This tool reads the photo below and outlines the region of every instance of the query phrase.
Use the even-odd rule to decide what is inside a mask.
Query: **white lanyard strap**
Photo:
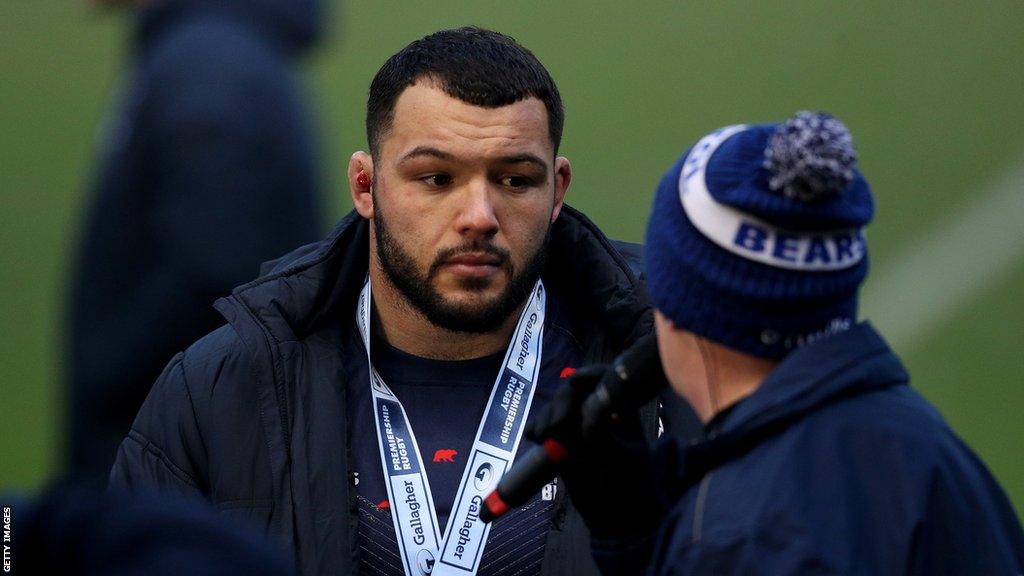
[[[521,439],[525,421],[533,399],[541,361],[546,294],[542,283],[539,279],[521,315],[484,413],[457,492],[443,540],[439,531],[432,495],[417,442],[405,409],[374,368],[370,352],[370,312],[372,299],[370,283],[367,278],[358,302],[357,321],[367,353],[377,436],[392,516],[405,572],[411,575],[476,575],[490,526],[478,519],[483,500],[511,464]]]

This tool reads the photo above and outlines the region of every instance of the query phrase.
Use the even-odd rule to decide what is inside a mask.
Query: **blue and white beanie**
[[[856,322],[858,289],[867,274],[868,256],[862,228],[872,219],[874,207],[869,185],[856,167],[856,154],[849,132],[841,121],[825,113],[800,112],[782,124],[729,126],[708,134],[683,155],[665,175],[656,192],[645,240],[647,283],[654,306],[677,326],[734,349],[762,358],[779,359],[798,347],[851,326]]]

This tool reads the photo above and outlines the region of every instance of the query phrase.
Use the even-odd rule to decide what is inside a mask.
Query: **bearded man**
[[[474,27],[434,33],[407,46],[384,64],[370,86],[366,125],[370,152],[356,152],[349,161],[348,181],[355,210],[340,222],[327,240],[296,250],[215,305],[229,323],[174,358],[159,379],[120,450],[112,483],[204,495],[226,514],[258,524],[294,553],[301,573],[448,574],[584,574],[594,572],[584,525],[555,484],[491,527],[478,520],[480,502],[528,441],[521,439],[524,422],[580,364],[607,361],[651,329],[651,314],[637,274],[639,247],[610,242],[586,217],[562,203],[573,173],[568,159],[557,155],[564,113],[556,84],[534,55],[507,36]],[[649,434],[657,432],[658,414],[649,407],[642,415]]]

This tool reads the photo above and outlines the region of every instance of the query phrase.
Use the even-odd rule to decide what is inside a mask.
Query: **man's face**
[[[534,97],[500,108],[476,107],[449,96],[429,82],[422,81],[404,90],[396,103],[391,130],[383,136],[373,168],[372,217],[372,254],[389,280],[405,298],[435,324],[457,332],[487,332],[496,329],[524,301],[541,271],[549,229],[559,212],[571,175],[567,159],[555,158],[548,132],[546,108]]]

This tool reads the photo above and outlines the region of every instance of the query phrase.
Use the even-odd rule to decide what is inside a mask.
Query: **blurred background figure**
[[[292,573],[287,556],[261,534],[238,525],[217,514],[204,502],[113,490],[100,491],[79,485],[55,485],[31,499],[0,494],[0,504],[10,522],[11,538],[5,566],[13,574],[40,574],[124,576],[144,574],[148,576],[245,574],[249,576],[278,576]]]
[[[224,322],[211,306],[214,300],[255,275],[260,263],[320,237],[322,213],[317,189],[318,177],[312,122],[292,61],[315,42],[320,34],[321,0],[92,0],[96,4],[120,5],[135,11],[134,57],[100,135],[100,157],[73,273],[69,339],[67,464],[73,477],[105,480],[116,452],[151,384],[174,353]]]

